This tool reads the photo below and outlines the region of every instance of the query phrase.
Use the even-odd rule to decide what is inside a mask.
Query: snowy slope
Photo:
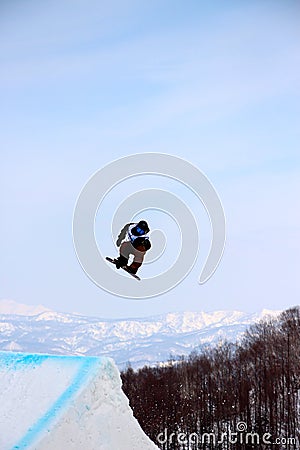
[[[47,311],[35,316],[25,316],[5,314],[0,315],[0,350],[47,353],[69,355],[106,356],[112,357],[121,369],[129,362],[135,367],[165,361],[172,355],[187,355],[194,349],[206,344],[216,343],[220,340],[234,341],[241,336],[249,325],[270,314],[277,314],[278,312],[265,311],[255,314],[248,314],[238,311],[218,311],[210,313],[200,312],[171,313],[163,315],[137,319],[107,320],[94,317],[87,317],[73,314],[59,313],[52,311]]]
[[[0,376],[1,380],[0,401],[0,450],[22,449],[43,450],[72,450],[153,450],[157,448],[142,431],[132,413],[128,400],[122,390],[119,373],[112,360],[106,358],[84,357],[70,357],[0,352]]]

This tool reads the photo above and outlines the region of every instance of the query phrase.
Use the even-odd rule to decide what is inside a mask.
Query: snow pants
[[[130,272],[135,274],[140,266],[142,265],[144,258],[145,252],[140,251],[135,248],[134,247],[130,241],[126,241],[121,244],[120,249],[120,255],[119,260],[122,264],[120,265],[126,265],[128,264],[128,260],[130,255],[133,255],[134,258],[132,262],[128,268]]]

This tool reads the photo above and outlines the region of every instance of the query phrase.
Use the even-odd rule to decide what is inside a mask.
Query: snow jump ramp
[[[122,390],[119,372],[112,360],[108,358],[61,356],[0,352],[0,450],[27,449],[36,450],[154,450],[158,448],[143,432],[130,409],[128,400]]]

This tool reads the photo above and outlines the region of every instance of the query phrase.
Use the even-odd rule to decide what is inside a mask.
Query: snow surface
[[[157,448],[143,432],[130,409],[128,400],[121,388],[121,381],[118,370],[112,360],[108,358],[69,356],[53,356],[49,355],[0,352],[0,377],[1,381],[0,400],[0,450],[22,449],[41,450],[64,450],[68,449],[95,450],[153,450]]]

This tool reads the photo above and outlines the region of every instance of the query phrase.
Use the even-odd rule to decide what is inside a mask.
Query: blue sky
[[[188,1],[127,1],[29,1],[15,1],[0,2],[0,39],[1,199],[1,298],[9,298],[29,304],[42,303],[50,308],[106,317],[142,316],[170,311],[230,309],[253,311],[263,308],[281,309],[299,303],[300,231],[299,195],[300,50],[299,1]],[[151,178],[131,180],[111,194],[103,212],[109,224],[109,216],[126,195],[145,187],[163,187],[181,196],[195,213],[202,234],[199,259],[192,271],[180,286],[155,299],[136,301],[117,298],[101,290],[86,277],[76,258],[72,241],[72,216],[77,196],[85,183],[93,173],[115,158],[148,151],[168,153],[187,159],[207,175],[217,190],[224,206],[227,222],[227,244],[222,262],[215,274],[205,285],[198,286],[197,279],[209,247],[210,232],[208,220],[197,198],[171,181]],[[149,214],[156,226],[172,228],[165,217]],[[97,230],[98,238],[108,244],[110,230]],[[168,240],[171,249],[177,243],[173,230]]]

